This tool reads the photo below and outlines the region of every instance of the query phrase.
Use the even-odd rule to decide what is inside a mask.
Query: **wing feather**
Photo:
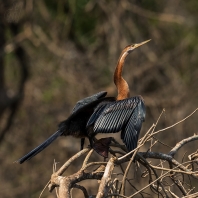
[[[145,119],[145,115],[146,111],[145,109],[144,102],[141,100],[139,100],[138,104],[130,118],[126,126],[122,131],[121,133],[121,137],[123,140],[123,141],[127,147],[128,150],[130,151],[136,148],[137,146],[138,139],[142,124],[142,123]]]
[[[91,96],[90,96],[78,101],[74,107],[72,111],[73,114],[75,112],[86,105],[90,103],[106,96],[107,92],[103,91],[100,92],[95,94]]]
[[[145,118],[145,112],[146,114],[144,103],[141,97],[142,96],[135,96],[137,97],[128,98],[124,100],[116,101],[105,104],[101,104],[97,107],[87,123],[87,127],[88,129],[91,125],[93,130],[91,133],[115,133],[121,131],[121,137],[126,146],[129,151],[134,149],[135,148],[136,148],[140,130],[141,130],[141,125]]]

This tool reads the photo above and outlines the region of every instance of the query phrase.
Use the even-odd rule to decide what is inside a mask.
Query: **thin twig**
[[[80,189],[83,193],[85,198],[89,198],[88,192],[87,192],[86,188],[80,185],[76,184],[74,184],[73,187],[74,188]]]
[[[80,151],[69,159],[55,174],[59,176],[63,174],[68,167],[70,166],[73,161],[77,159],[81,156],[88,152],[89,150],[90,152],[90,148],[86,148]]]
[[[125,158],[131,155],[134,151],[138,150],[142,145],[143,147],[143,144],[140,144],[140,142],[136,149],[133,150],[129,152],[123,156],[118,158],[118,161],[120,161]],[[144,137],[140,139],[142,140],[139,140],[142,142],[148,133],[150,133],[150,131],[151,131],[154,126],[155,128],[155,124],[153,124],[147,132]]]
[[[107,162],[92,162],[88,164],[81,168],[81,170],[84,170],[91,166],[100,165],[107,165]]]
[[[88,161],[94,150],[92,149],[91,149],[85,159],[83,163],[82,168],[86,165],[87,165]]]
[[[135,152],[130,151],[132,152],[130,152],[126,155],[124,156],[128,156],[129,153],[133,153],[133,154],[132,158],[131,158],[129,163],[124,174],[122,182],[121,194],[123,194],[124,196],[125,192],[125,188],[126,178],[130,167],[135,157],[136,153],[137,153],[139,148],[143,145],[147,136],[147,134],[149,134],[151,130],[152,130],[151,134],[153,132],[159,120],[164,111],[164,108],[158,119],[156,123],[156,124],[153,124],[150,129],[149,129],[145,135],[139,142],[139,144],[137,148],[133,150]],[[123,157],[119,158],[119,160],[123,159],[121,158]]]
[[[192,116],[198,109],[197,107],[191,114],[187,116],[183,119],[170,126],[163,129],[157,131],[152,134],[153,135],[158,134],[158,133],[169,129],[172,128],[177,125],[183,122]]]
[[[186,144],[192,141],[198,140],[198,135],[194,135],[192,136],[182,140],[176,144],[176,145],[169,153],[169,155],[174,156],[179,149]]]
[[[128,197],[131,198],[133,197],[142,191],[150,186],[159,180],[164,177],[169,173],[172,171],[174,171],[172,170],[179,167],[178,166],[174,167],[171,171],[167,171],[167,172],[160,176],[155,180],[151,182],[151,183],[144,187],[142,189],[130,196]]]

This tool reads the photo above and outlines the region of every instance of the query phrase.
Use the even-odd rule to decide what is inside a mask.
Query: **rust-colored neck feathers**
[[[124,64],[126,56],[130,53],[126,50],[128,49],[126,47],[122,52],[118,61],[117,66],[114,73],[114,82],[116,86],[118,91],[117,100],[121,100],[125,99],[129,97],[129,88],[128,84],[124,79],[122,76],[122,71]]]
[[[122,52],[118,61],[117,66],[115,70],[114,77],[114,82],[116,86],[118,91],[117,100],[121,100],[125,99],[129,97],[129,87],[127,83],[123,78],[122,75],[122,71],[126,57],[127,57],[127,55],[135,49],[145,44],[151,40],[147,40],[138,44],[133,44],[126,47],[125,48]]]

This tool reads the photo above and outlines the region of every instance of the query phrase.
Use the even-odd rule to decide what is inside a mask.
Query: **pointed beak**
[[[135,48],[139,47],[145,44],[150,41],[152,40],[150,39],[148,40],[147,40],[135,45]]]

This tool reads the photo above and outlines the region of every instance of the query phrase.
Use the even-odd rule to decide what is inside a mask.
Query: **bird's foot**
[[[98,140],[93,143],[93,149],[100,155],[105,158],[108,158],[109,146],[111,142],[112,138],[113,137],[110,137],[106,138],[102,138]]]

